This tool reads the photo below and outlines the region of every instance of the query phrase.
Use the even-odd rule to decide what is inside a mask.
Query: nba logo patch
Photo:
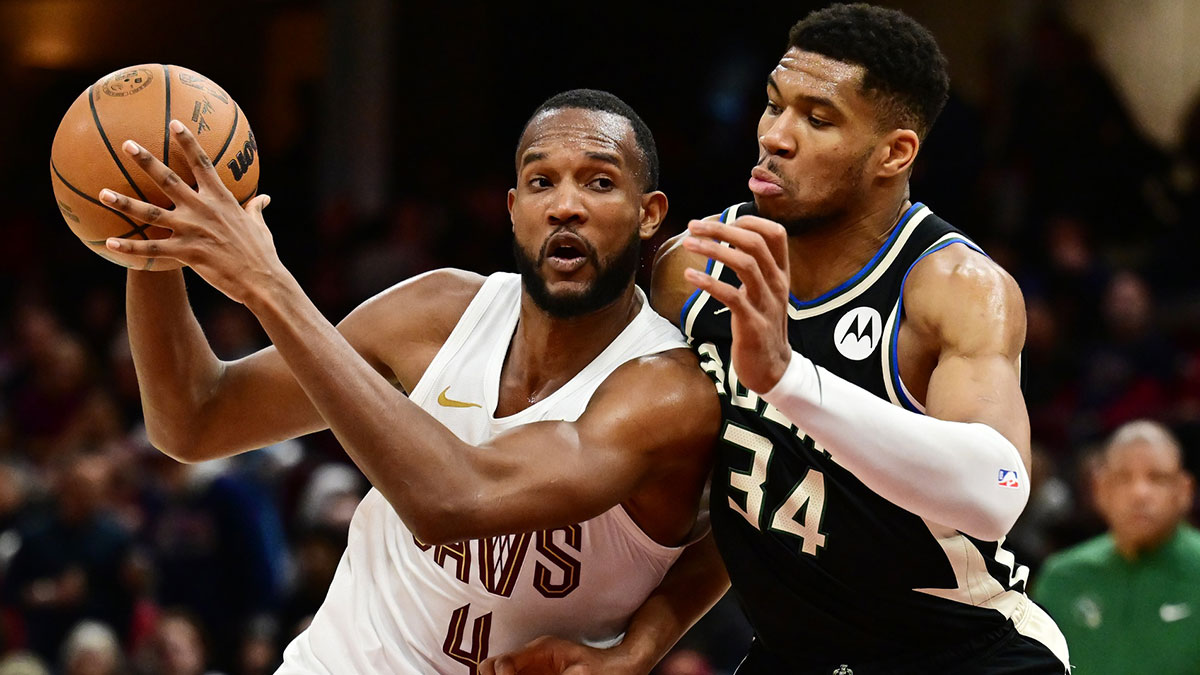
[[[1019,488],[1020,486],[1017,472],[1012,470],[1000,469],[998,477],[998,484],[1000,487]]]

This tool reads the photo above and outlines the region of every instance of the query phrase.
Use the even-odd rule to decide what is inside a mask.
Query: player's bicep
[[[1018,448],[1027,465],[1029,454],[1029,419],[1020,386],[1020,356],[1025,336],[1024,302],[1016,282],[995,264],[973,251],[961,249],[933,262],[920,271],[915,302],[909,304],[915,324],[937,347],[937,362],[931,374],[926,399],[926,413],[936,418],[954,421],[983,423],[997,430]]]

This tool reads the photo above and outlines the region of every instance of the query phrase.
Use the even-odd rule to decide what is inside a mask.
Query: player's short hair
[[[628,119],[632,127],[638,149],[641,153],[644,166],[643,186],[646,193],[658,189],[659,171],[659,161],[654,137],[649,128],[632,107],[610,92],[593,89],[580,88],[561,92],[544,101],[530,116],[522,130],[520,138],[523,138],[530,123],[543,112],[570,108],[606,112]]]
[[[865,70],[863,92],[874,98],[882,125],[895,128],[911,128],[924,140],[944,106],[950,90],[945,58],[931,33],[923,26],[901,11],[856,3],[834,5],[811,13],[792,27],[789,33],[788,47],[819,54],[840,61],[862,66]]]

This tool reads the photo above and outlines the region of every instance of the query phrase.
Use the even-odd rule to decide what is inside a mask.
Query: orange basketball
[[[157,239],[171,235],[168,230],[138,222],[100,202],[98,196],[103,187],[168,209],[173,204],[121,149],[122,142],[131,138],[174,170],[190,186],[196,182],[177,141],[171,137],[167,125],[171,119],[178,119],[190,129],[211,159],[225,185],[243,205],[257,193],[259,170],[256,140],[239,106],[219,85],[191,70],[176,65],[144,64],[122,69],[101,78],[75,100],[61,121],[54,138],[51,153],[51,177],[57,204],[68,226],[92,251],[121,266],[160,270],[180,267],[176,260],[140,258],[107,250],[104,241],[109,237]]]

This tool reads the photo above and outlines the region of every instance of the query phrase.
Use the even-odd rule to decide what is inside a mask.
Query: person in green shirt
[[[1200,674],[1200,532],[1183,521],[1193,502],[1193,479],[1183,467],[1180,444],[1164,426],[1140,419],[1117,429],[1102,452],[1094,480],[1096,504],[1110,532],[1048,558],[1034,586],[1034,597],[1053,617],[1067,638],[1076,675],[1171,675]]]

